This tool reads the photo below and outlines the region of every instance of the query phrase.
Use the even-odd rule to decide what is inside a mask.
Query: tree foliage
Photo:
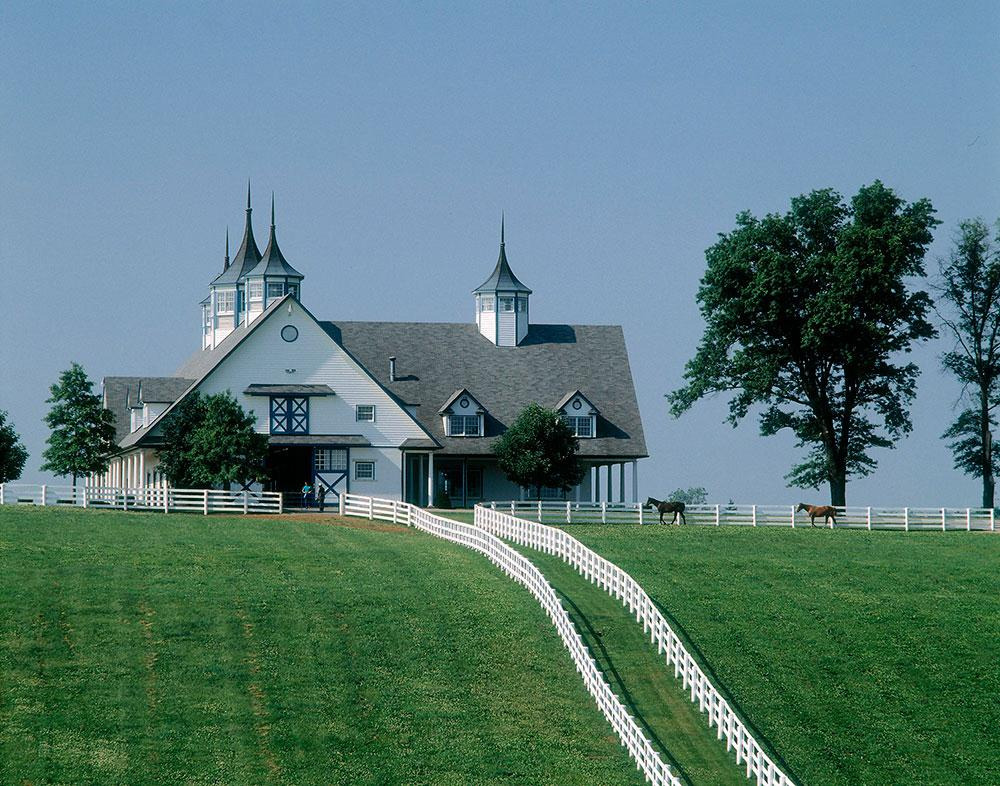
[[[254,415],[243,410],[230,393],[226,392],[204,396],[195,392],[183,399],[165,420],[162,432],[164,445],[159,451],[160,467],[172,486],[180,488],[227,488],[232,482],[243,486],[266,479],[267,436],[256,432]]]
[[[995,411],[1000,401],[1000,223],[995,236],[991,240],[991,229],[980,219],[962,221],[949,258],[940,265],[938,313],[942,323],[955,339],[955,347],[942,356],[942,364],[962,385],[960,412],[943,436],[950,440],[956,468],[969,475],[982,479],[982,503],[984,507],[994,507],[995,477],[1000,468],[1000,445],[994,443],[992,436],[996,423]]]
[[[845,505],[847,477],[870,474],[877,465],[870,448],[888,448],[912,429],[907,407],[916,393],[917,366],[899,361],[914,343],[936,335],[927,315],[932,303],[926,292],[907,290],[906,279],[924,275],[923,261],[936,221],[931,203],[924,198],[908,205],[879,181],[860,189],[848,204],[830,188],[793,198],[789,212],[757,218],[746,211],[737,216],[736,228],[706,251],[707,267],[697,297],[707,326],[695,356],[686,365],[684,386],[667,396],[677,417],[705,395],[732,391],[728,418],[734,426],[756,405],[763,406],[759,428],[765,437],[789,428],[808,452],[786,477],[790,485],[815,488],[829,482],[833,504]]]
[[[688,505],[698,505],[707,503],[708,493],[704,487],[690,487],[686,489],[679,488],[672,492],[667,498],[669,501],[682,502]]]
[[[555,488],[568,491],[580,482],[585,471],[577,459],[579,443],[565,419],[560,413],[533,403],[525,408],[502,436],[493,442],[493,451],[497,458],[498,466],[508,479],[522,487],[533,488],[540,498],[542,487]]]
[[[108,457],[115,449],[115,428],[112,413],[103,407],[100,396],[92,392],[93,385],[82,367],[74,361],[69,369],[61,373],[58,382],[50,387],[50,397],[46,402],[53,405],[44,420],[51,430],[43,456],[45,461],[41,469],[61,476],[72,475],[74,487],[78,477],[105,469]]]
[[[0,410],[0,484],[16,480],[20,478],[25,464],[28,457],[28,453],[13,426],[7,419],[7,412]]]

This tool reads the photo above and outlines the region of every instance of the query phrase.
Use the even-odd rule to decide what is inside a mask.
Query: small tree
[[[226,392],[202,397],[196,392],[185,398],[167,418],[163,427],[164,446],[159,450],[160,467],[172,486],[183,488],[204,488],[227,487],[233,482],[243,486],[266,479],[267,435],[255,432],[255,416],[244,411],[230,393]]]
[[[956,468],[971,476],[982,478],[982,506],[994,507],[995,477],[1000,467],[1000,444],[994,444],[992,432],[996,424],[994,411],[1000,402],[1000,232],[996,237],[996,246],[991,240],[990,228],[980,219],[961,222],[951,255],[940,267],[938,316],[955,340],[955,348],[942,356],[942,364],[962,385],[960,401],[964,406],[943,437],[954,441],[949,445],[953,453]]]
[[[685,489],[678,488],[667,497],[671,501],[682,502],[689,505],[698,505],[705,504],[708,496],[707,491],[704,487],[692,487]]]
[[[915,342],[927,340],[937,332],[926,318],[932,304],[926,292],[908,290],[908,279],[924,276],[923,259],[937,221],[927,199],[907,204],[879,181],[864,187],[846,204],[838,193],[826,188],[792,199],[789,213],[758,218],[745,211],[738,216],[735,229],[706,251],[707,269],[697,296],[706,327],[700,346],[685,368],[685,385],[668,396],[676,417],[710,394],[735,392],[728,411],[733,426],[761,405],[760,431],[765,437],[789,428],[809,454],[785,477],[791,486],[816,488],[828,482],[833,505],[845,505],[847,477],[869,475],[877,465],[870,448],[888,448],[912,429],[908,408],[915,395],[918,367],[900,360]]]
[[[27,459],[28,454],[12,424],[7,421],[7,412],[0,410],[0,483],[5,483],[20,478]]]
[[[115,448],[115,427],[112,413],[103,407],[100,397],[92,392],[93,385],[80,365],[74,362],[68,370],[62,372],[58,382],[50,387],[51,396],[46,402],[53,405],[44,420],[52,431],[47,441],[48,446],[43,453],[45,462],[40,469],[62,476],[71,475],[74,488],[78,477],[104,469],[107,458]]]
[[[577,456],[579,444],[570,427],[560,413],[533,403],[524,409],[503,435],[494,441],[492,448],[500,468],[509,480],[523,487],[534,488],[539,499],[543,487],[556,488],[567,491],[580,483],[585,471],[580,465]]]

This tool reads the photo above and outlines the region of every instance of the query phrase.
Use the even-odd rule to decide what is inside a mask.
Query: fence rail
[[[791,786],[793,781],[764,750],[749,728],[701,668],[641,586],[626,572],[590,549],[561,529],[518,518],[491,506],[480,505],[475,508],[475,522],[481,528],[501,538],[557,556],[574,567],[587,580],[597,584],[629,609],[657,649],[658,654],[664,655],[667,667],[673,666],[674,673],[702,713],[706,713],[709,727],[715,727],[718,739],[725,740],[727,750],[735,750],[737,763],[745,765],[747,777],[756,779],[757,786]]]
[[[990,508],[928,507],[901,508],[852,506],[838,509],[837,523],[828,525],[840,529],[882,529],[906,531],[932,530],[949,531],[996,531],[996,511]],[[588,503],[545,501],[497,501],[489,504],[492,509],[500,510],[511,515],[550,524],[645,524],[658,523],[659,517],[656,511],[635,503]],[[685,512],[686,522],[691,525],[710,526],[762,526],[809,527],[810,522],[807,514],[794,510],[798,506],[728,504],[724,505],[687,505]]]
[[[193,512],[205,515],[216,513],[245,514],[283,513],[283,494],[276,492],[263,492],[162,488],[127,488],[47,485],[8,483],[0,485],[0,505],[75,506],[85,508],[110,508],[124,510],[170,512]]]
[[[529,560],[503,541],[480,527],[437,516],[423,509],[405,503],[344,493],[340,496],[341,513],[404,524],[467,547],[483,554],[515,581],[527,588],[545,610],[570,654],[587,689],[646,779],[655,786],[681,786],[682,782],[658,753],[608,684],[554,591],[543,575]],[[774,780],[772,786],[782,786],[789,781]]]

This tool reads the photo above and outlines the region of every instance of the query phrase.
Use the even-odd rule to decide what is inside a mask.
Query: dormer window
[[[259,280],[252,280],[248,282],[248,299],[251,301],[259,301],[263,299],[263,282]]]
[[[284,284],[280,282],[269,282],[267,285],[267,295],[268,299],[276,299],[282,297],[284,294]]]
[[[500,311],[502,312],[514,312],[514,297],[499,297]]]
[[[579,438],[589,438],[594,436],[593,423],[593,416],[567,416],[566,419],[575,436]]]
[[[225,290],[218,290],[216,294],[216,312],[219,314],[233,314],[235,307],[235,291],[230,289]]]
[[[592,438],[596,436],[596,418],[599,412],[580,390],[574,390],[565,396],[557,403],[556,408],[563,416],[577,438]]]
[[[494,312],[494,297],[491,295],[482,295],[480,301],[481,311],[486,312]]]
[[[448,416],[448,436],[457,437],[477,437],[482,436],[481,421],[482,423],[482,416],[477,414],[468,415],[454,414]]]

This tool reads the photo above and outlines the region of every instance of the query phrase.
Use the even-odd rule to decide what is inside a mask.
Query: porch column
[[[622,504],[626,501],[625,492],[625,482],[626,464],[623,462],[619,464],[619,500]]]
[[[591,480],[590,488],[591,504],[596,504],[597,500],[599,477],[597,465],[592,465],[589,470],[590,474],[590,482]]]
[[[401,501],[406,502],[407,500],[407,455],[405,451],[401,451],[401,498],[400,496]]]
[[[583,478],[581,478],[580,482],[576,485],[575,490],[575,502],[579,503],[581,495],[581,489]]]
[[[463,490],[462,505],[463,509],[468,507],[468,495],[467,491],[468,475],[467,459],[463,458],[462,463],[462,478]]]
[[[140,450],[139,455],[139,467],[140,487],[145,488],[146,484],[145,470],[144,451]]]
[[[607,469],[606,487],[607,493],[607,501],[609,504],[613,502],[612,466],[610,463],[606,465]]]
[[[638,489],[637,460],[634,459],[631,463],[632,467],[632,495],[633,501],[637,503],[639,502]]]
[[[434,470],[434,456],[433,452],[428,452],[428,474],[427,479],[428,501],[428,507],[433,506],[433,498],[435,485]]]

